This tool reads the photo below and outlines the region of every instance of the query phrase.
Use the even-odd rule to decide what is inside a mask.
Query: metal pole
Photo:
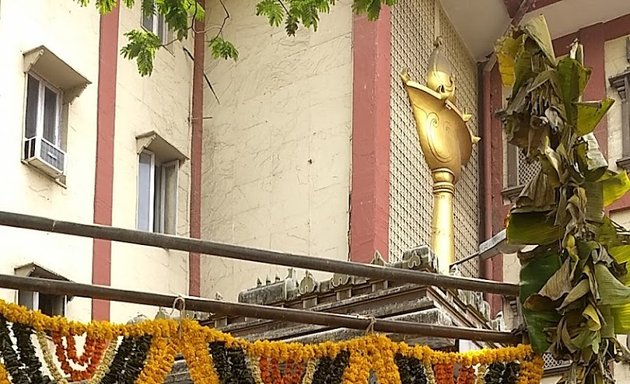
[[[370,265],[330,259],[322,257],[306,256],[252,248],[215,242],[114,227],[54,220],[42,217],[0,211],[0,225],[79,236],[109,240],[204,254],[234,259],[299,268],[337,273],[422,285],[436,286],[447,289],[457,289],[498,294],[508,296],[519,296],[519,286],[514,284],[480,279],[450,276],[433,273]]]
[[[185,297],[186,310],[191,310],[229,315],[289,322],[366,330],[373,320],[364,316],[358,316],[293,309],[250,304],[234,303],[202,298]],[[64,281],[0,274],[0,287],[12,289],[42,292],[47,294],[62,295],[68,295],[98,299],[166,307],[171,307],[178,296],[172,295],[117,289],[101,286]],[[434,325],[413,322],[381,319],[375,319],[374,324],[374,331],[435,337],[515,344],[520,343],[520,337],[516,336],[511,333],[491,330]]]

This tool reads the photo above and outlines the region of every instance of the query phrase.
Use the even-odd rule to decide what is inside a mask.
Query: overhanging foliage
[[[583,63],[582,45],[575,43],[568,56],[556,58],[545,19],[541,16],[500,39],[495,46],[503,84],[512,88],[506,108],[499,113],[508,141],[526,154],[528,160],[541,163],[541,170],[523,189],[510,213],[507,228],[507,238],[510,243],[536,246],[533,251],[519,253],[522,266],[520,278],[521,292],[520,299],[531,342],[537,352],[551,351],[558,360],[572,360],[572,366],[561,382],[570,383],[614,383],[609,362],[625,352],[616,341],[616,334],[630,332],[630,287],[626,264],[630,258],[630,251],[625,238],[604,214],[604,208],[625,194],[630,188],[630,181],[624,170],[619,173],[609,170],[593,132],[613,103],[611,99],[583,103],[582,96],[591,72]]]

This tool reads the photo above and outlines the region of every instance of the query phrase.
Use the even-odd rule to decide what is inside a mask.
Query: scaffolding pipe
[[[81,224],[72,222],[55,220],[43,217],[0,211],[0,225],[56,233],[136,244],[190,252],[197,252],[205,255],[298,268],[336,273],[422,285],[435,286],[447,289],[458,289],[471,291],[484,292],[516,297],[519,293],[519,287],[515,284],[472,278],[451,276],[434,273],[350,262],[319,257],[298,255],[189,238],[121,228],[91,224]]]
[[[446,289],[457,289],[498,294],[515,297],[519,295],[519,287],[515,284],[472,278],[450,276],[441,274],[350,262],[319,257],[298,255],[189,238],[93,224],[81,224],[72,222],[55,220],[37,216],[0,211],[0,225],[56,233],[150,246],[190,252],[197,252],[205,255],[306,269],[315,270],[414,284],[440,287]]]
[[[237,316],[332,327],[365,330],[373,324],[374,331],[422,336],[513,344],[519,343],[521,338],[511,333],[486,329],[444,326],[404,321],[371,318],[364,316],[358,316],[284,308],[252,304],[234,303],[195,297],[184,297],[186,310],[214,313],[230,316]],[[39,292],[47,294],[74,296],[164,307],[171,307],[179,296],[118,289],[102,286],[55,280],[0,274],[0,287],[4,288]]]

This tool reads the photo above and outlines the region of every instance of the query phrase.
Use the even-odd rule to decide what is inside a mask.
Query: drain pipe
[[[202,155],[204,94],[203,83],[204,85],[205,43],[205,20],[194,20],[194,53],[192,87],[191,136],[191,163],[189,230],[191,238],[201,238],[201,189]],[[188,295],[193,296],[200,296],[201,291],[200,282],[201,275],[200,254],[196,252],[189,252],[189,282]],[[196,0],[200,5],[205,8],[205,0]]]

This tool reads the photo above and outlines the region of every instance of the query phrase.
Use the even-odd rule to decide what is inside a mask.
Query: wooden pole
[[[185,297],[185,305],[187,310],[199,311],[209,313],[218,313],[223,315],[265,319],[297,323],[366,330],[373,321],[374,330],[379,332],[405,334],[434,337],[514,344],[520,343],[520,336],[516,336],[511,333],[484,329],[456,327],[426,324],[414,322],[382,319],[371,319],[367,317],[293,309],[251,304],[233,303],[209,299],[193,297]],[[77,296],[98,299],[166,307],[171,307],[178,296],[166,294],[152,293],[118,289],[108,287],[64,281],[0,274],[0,287],[11,289],[41,292],[48,294]]]
[[[441,274],[350,262],[319,257],[298,255],[188,238],[114,227],[54,220],[43,217],[0,211],[0,225],[79,236],[109,240],[190,252],[197,252],[201,254],[255,262],[336,273],[422,285],[436,286],[446,289],[457,289],[498,294],[513,297],[518,296],[519,287],[515,284],[472,278],[450,276]]]

